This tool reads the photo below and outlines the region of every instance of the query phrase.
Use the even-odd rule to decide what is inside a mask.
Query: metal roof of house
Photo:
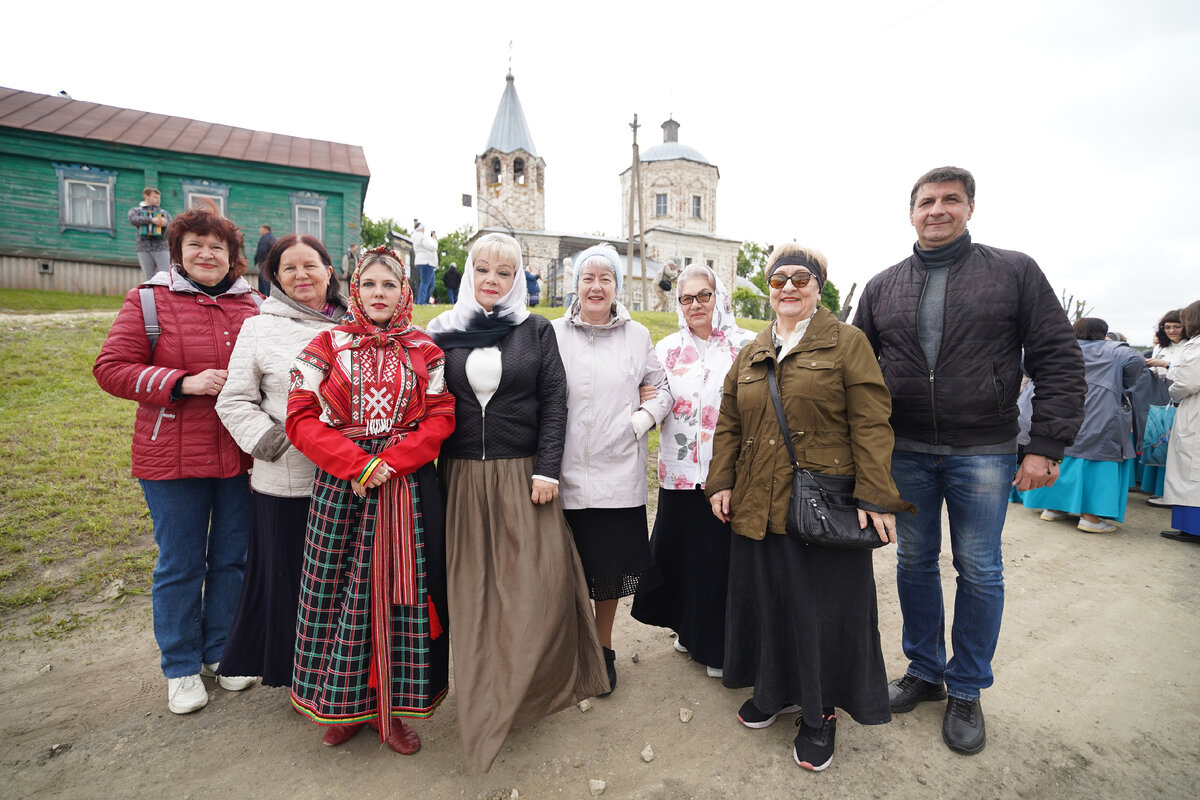
[[[362,146],[308,139],[104,105],[91,102],[0,87],[0,126],[188,154],[210,156],[369,177],[370,173]]]
[[[506,86],[500,102],[484,152],[494,149],[507,154],[520,148],[536,158],[537,154],[515,87],[514,77],[510,71],[506,78]]]

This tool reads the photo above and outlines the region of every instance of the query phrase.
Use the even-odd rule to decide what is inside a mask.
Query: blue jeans
[[[140,481],[153,522],[154,538],[159,551],[152,582],[152,602],[154,634],[161,653],[161,667],[166,677],[173,678],[199,673],[202,663],[219,662],[240,592],[246,556],[251,515],[251,494],[247,474],[225,479],[209,478]]]
[[[433,293],[435,284],[435,265],[418,265],[419,273],[419,284],[416,302],[420,304],[428,304],[430,295]]]
[[[903,618],[902,645],[909,662],[908,674],[936,684],[945,681],[950,695],[968,700],[979,698],[980,690],[993,684],[991,663],[999,637],[1004,600],[1001,536],[1016,468],[1016,454],[945,456],[906,451],[894,451],[891,471],[901,496],[919,507],[918,514],[897,514],[897,586]],[[947,662],[945,639],[945,612],[939,563],[942,542],[941,513],[944,500],[948,513],[953,564],[957,572],[952,635],[953,657]]]
[[[453,289],[447,288],[447,291],[449,304],[453,305],[456,303],[458,294],[458,289]]]

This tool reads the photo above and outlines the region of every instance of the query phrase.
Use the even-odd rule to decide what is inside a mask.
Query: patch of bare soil
[[[793,718],[783,717],[767,730],[746,730],[734,717],[748,690],[728,690],[672,647],[669,632],[634,623],[624,602],[617,626],[619,688],[585,713],[573,708],[513,733],[489,775],[463,773],[453,691],[432,719],[415,723],[425,746],[413,757],[396,756],[365,732],[339,749],[322,747],[319,730],[289,709],[285,690],[257,687],[237,695],[210,685],[211,703],[197,714],[169,714],[145,598],[129,598],[122,608],[96,600],[10,613],[0,622],[1,757],[7,777],[0,791],[2,797],[427,798],[590,798],[590,780],[605,781],[604,798],[949,797],[1001,798],[1200,797],[1200,702],[1195,687],[1200,641],[1200,548],[1160,538],[1170,516],[1134,495],[1119,534],[1085,535],[1069,523],[1042,523],[1035,512],[1011,505],[1005,536],[1007,604],[993,687],[983,693],[989,745],[971,758],[950,752],[940,740],[942,703],[927,703],[887,725],[864,727],[842,715],[833,766],[819,775],[803,771],[792,761]],[[893,677],[904,671],[892,548],[875,553],[883,647]],[[54,637],[30,635],[45,614],[86,620],[82,630]],[[948,599],[955,583],[947,554],[942,569]],[[649,744],[655,757],[647,763],[640,755]],[[688,723],[679,721],[683,707],[694,712]]]

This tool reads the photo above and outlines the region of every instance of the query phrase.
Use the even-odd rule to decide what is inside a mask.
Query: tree
[[[394,219],[389,217],[373,220],[364,213],[361,224],[362,240],[361,245],[366,248],[376,247],[382,245],[391,245],[390,231],[395,230],[407,236],[409,231]]]
[[[467,255],[467,243],[474,233],[473,226],[466,224],[447,234],[441,235],[438,240],[438,267],[435,280],[434,296],[438,303],[448,303],[448,295],[441,278],[452,262],[461,273],[464,269]],[[523,276],[518,276],[518,280],[523,280]]]

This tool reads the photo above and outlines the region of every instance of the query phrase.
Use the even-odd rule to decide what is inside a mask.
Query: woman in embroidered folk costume
[[[519,244],[510,236],[493,232],[482,237],[471,247],[456,305],[433,320],[427,331],[446,352],[446,380],[455,397],[456,428],[444,445],[438,466],[446,485],[448,576],[458,715],[467,768],[474,773],[489,769],[509,731],[609,689],[583,571],[558,499],[558,483],[566,426],[566,379],[553,328],[545,317],[529,313]]]
[[[411,324],[412,296],[402,263],[390,249],[381,246],[365,253],[349,285],[351,321],[319,334],[299,355],[292,370],[286,429],[289,439],[317,465],[308,528],[300,600],[292,699],[295,708],[327,728],[324,744],[343,744],[369,722],[394,751],[409,755],[420,748],[420,737],[399,717],[429,717],[447,691],[448,646],[441,622],[445,615],[444,540],[441,500],[432,461],[454,426],[454,399],[445,389],[443,351]]]
[[[725,376],[741,348],[753,339],[754,334],[737,326],[730,297],[712,269],[699,263],[687,266],[679,276],[677,313],[680,330],[661,339],[655,350],[667,373],[666,393],[672,409],[663,422],[658,455],[658,508],[650,543],[651,554],[663,576],[663,584],[635,596],[631,615],[643,623],[671,628],[678,632],[674,647],[706,667],[709,677],[721,678],[724,656],[725,613],[731,531],[728,523],[714,518],[704,492]]]

